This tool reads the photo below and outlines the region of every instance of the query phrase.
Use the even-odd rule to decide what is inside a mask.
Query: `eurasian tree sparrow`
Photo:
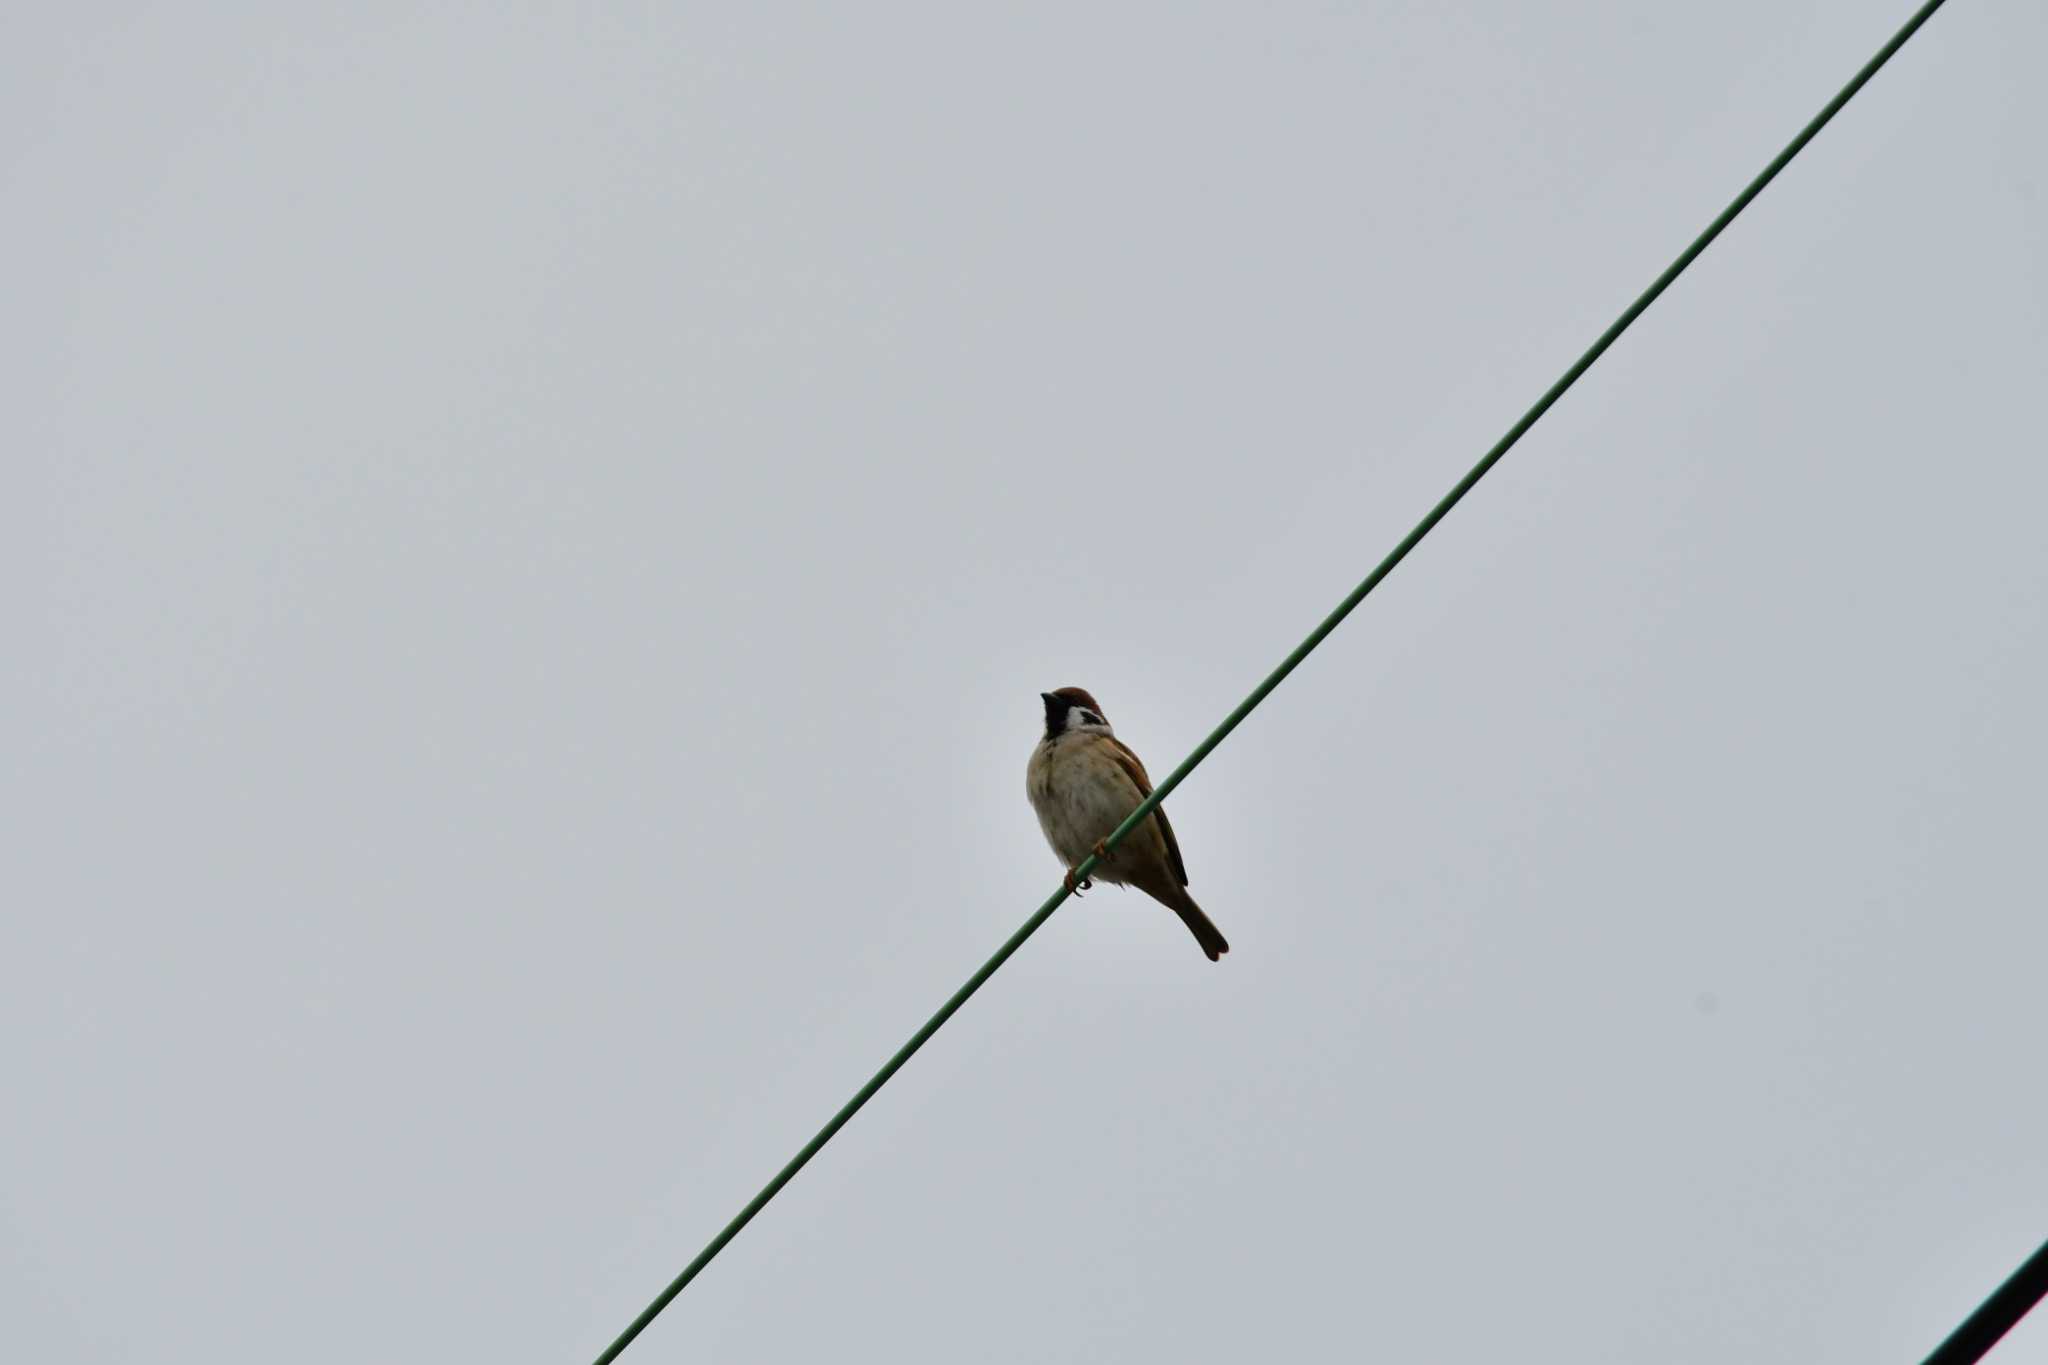
[[[1089,884],[1076,885],[1073,869],[1091,853],[1101,854],[1103,841],[1154,790],[1141,760],[1116,738],[1099,705],[1085,689],[1068,687],[1041,694],[1045,711],[1045,732],[1027,766],[1027,794],[1051,847],[1068,868],[1066,885],[1077,894]],[[1212,962],[1229,950],[1226,940],[1184,889],[1189,881],[1175,836],[1161,806],[1098,864],[1091,875],[1113,884],[1134,886],[1177,912]]]

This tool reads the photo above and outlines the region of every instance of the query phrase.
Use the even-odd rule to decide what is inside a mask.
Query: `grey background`
[[[1055,884],[1021,787],[1043,687],[1087,685],[1157,772],[1172,767],[1896,27],[1906,3],[1716,5],[22,7],[0,43],[5,259],[4,939],[0,939],[0,1332],[18,1360],[586,1360],[608,1340]],[[1199,896],[1236,945],[1219,968],[1141,896],[1108,889],[1064,910],[634,1348],[631,1360],[1252,1360],[1915,1361],[2048,1232],[2041,775],[2048,747],[2041,385],[2048,366],[2040,4],[1952,4],[1373,600],[1171,802]],[[2048,1361],[2048,1323],[2033,1321],[1998,1358]]]

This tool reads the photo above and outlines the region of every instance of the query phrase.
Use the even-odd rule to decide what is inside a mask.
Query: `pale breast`
[[[1081,861],[1128,816],[1143,797],[1108,742],[1090,735],[1063,736],[1051,745],[1038,745],[1027,768],[1027,792],[1052,850],[1071,867]],[[1122,882],[1117,865],[1126,853],[1163,855],[1163,842],[1155,822],[1147,820],[1112,856],[1111,862],[1095,874],[1108,882]]]

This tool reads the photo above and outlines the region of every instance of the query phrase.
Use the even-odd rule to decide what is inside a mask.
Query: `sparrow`
[[[1027,794],[1053,852],[1067,865],[1066,887],[1077,895],[1090,884],[1076,881],[1073,869],[1091,853],[1103,855],[1103,841],[1154,789],[1138,755],[1117,739],[1098,702],[1083,688],[1066,687],[1042,694],[1046,728],[1027,765]],[[1102,857],[1092,875],[1113,884],[1134,886],[1176,912],[1212,962],[1229,950],[1225,938],[1185,890],[1188,879],[1178,842],[1162,808],[1158,808],[1113,851]]]

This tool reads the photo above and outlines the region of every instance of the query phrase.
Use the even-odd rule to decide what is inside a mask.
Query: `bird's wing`
[[[1138,789],[1141,800],[1153,793],[1153,786],[1142,762],[1134,752],[1113,736],[1106,736],[1108,744],[1112,746],[1115,759]],[[1190,884],[1177,839],[1162,806],[1154,808],[1153,815],[1164,839],[1170,868],[1179,885],[1184,887]]]

